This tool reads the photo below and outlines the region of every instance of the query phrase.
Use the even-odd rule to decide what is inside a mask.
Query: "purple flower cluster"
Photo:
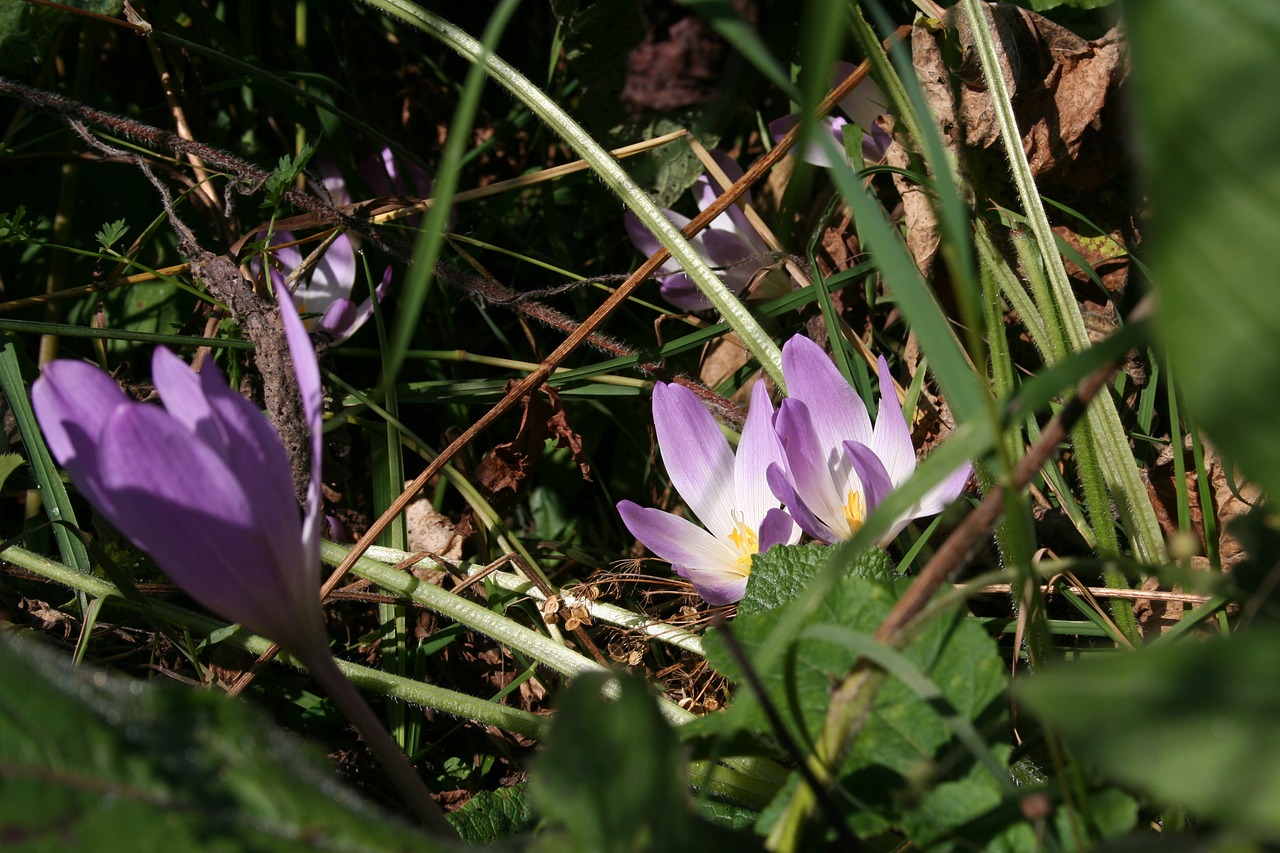
[[[654,416],[659,446],[670,480],[704,528],[673,514],[623,501],[617,506],[624,523],[636,538],[688,580],[705,600],[714,605],[736,602],[744,594],[753,556],[776,544],[793,544],[802,532],[827,544],[853,537],[871,511],[915,472],[916,460],[909,427],[896,398],[885,360],[878,361],[881,396],[874,424],[865,405],[817,343],[796,335],[783,346],[783,370],[790,396],[775,411],[761,382],[756,385],[736,457],[712,416],[692,392],[680,386],[659,383],[654,390]],[[885,545],[911,520],[936,514],[961,493],[972,470],[966,463],[933,488],[914,506],[897,518],[880,540]]]

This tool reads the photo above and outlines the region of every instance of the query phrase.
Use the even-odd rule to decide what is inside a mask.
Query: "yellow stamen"
[[[753,555],[759,551],[759,543],[758,534],[744,523],[740,518],[735,523],[735,530],[729,534],[729,538],[740,554],[735,560],[735,564],[744,574],[749,574]]]
[[[844,511],[845,519],[851,533],[856,532],[862,525],[865,518],[865,511],[861,493],[850,489]]]

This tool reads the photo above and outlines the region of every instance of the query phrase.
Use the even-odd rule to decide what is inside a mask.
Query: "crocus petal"
[[[840,537],[810,510],[801,496],[797,493],[782,466],[773,465],[768,469],[767,476],[772,492],[786,507],[788,512],[803,532],[819,541],[829,543],[837,541]]]
[[[796,495],[810,513],[842,539],[851,533],[844,518],[848,486],[848,474],[841,442],[827,443],[819,439],[814,430],[811,409],[793,397],[781,402],[775,426],[784,446],[789,472],[789,479]],[[797,521],[804,525],[800,515],[793,511]]]
[[[689,312],[705,310],[713,307],[711,303],[686,273],[675,273],[663,279],[660,288],[660,293],[666,301],[677,307]]]
[[[741,579],[744,584],[748,574],[737,567],[738,552],[730,545],[688,520],[654,508],[642,507],[630,501],[623,500],[616,506],[624,523],[633,536],[657,556],[671,563],[679,573],[695,583],[719,583]]]
[[[220,455],[203,443],[193,441],[190,433],[168,413],[155,406],[136,405],[117,408],[102,437],[101,477],[104,489],[112,495],[111,521],[124,535],[152,556],[171,578],[207,608],[240,623],[253,632],[272,636],[294,652],[323,641],[323,627],[318,605],[300,609],[289,579],[301,569],[300,541],[295,530],[266,531],[254,517],[247,493]],[[274,550],[267,537],[293,542],[293,559],[285,566],[273,561]]]
[[[300,311],[308,313],[323,313],[337,299],[349,298],[353,289],[357,270],[355,251],[350,239],[346,234],[338,236],[318,260],[304,280],[294,288],[293,298]],[[288,246],[273,250],[278,261],[288,274],[302,264],[304,257],[297,247]],[[292,242],[295,238],[290,232],[281,231],[272,236],[272,244]]]
[[[791,152],[804,161],[820,167],[831,168],[834,164],[823,147],[811,139]],[[791,114],[770,122],[768,126],[771,135],[776,142],[801,121],[801,114]],[[815,132],[835,135],[839,140],[837,121],[844,122],[829,116],[816,121]]]
[[[365,300],[357,307],[349,300],[337,300],[325,314],[318,325],[318,330],[329,334],[334,344],[339,344],[347,340],[374,315],[374,302],[371,298]],[[389,292],[392,273],[392,267],[388,265],[379,284],[375,289],[376,300],[381,303]]]
[[[857,442],[845,441],[842,446],[859,481],[859,489],[863,497],[864,511],[869,514],[893,490],[894,486],[884,465],[872,449]]]
[[[907,481],[916,468],[916,457],[910,429],[897,399],[892,377],[884,357],[878,359],[878,371],[880,387],[880,399],[873,433],[869,446],[884,465],[894,486],[898,486]]]
[[[50,451],[90,500],[96,504],[98,447],[96,439],[102,432],[103,425],[117,407],[130,404],[129,399],[112,378],[97,367],[85,362],[69,360],[57,360],[44,365],[41,376],[33,383],[31,393],[32,403]]]
[[[773,428],[774,410],[764,383],[758,381],[752,391],[749,409],[735,457],[734,468],[735,495],[734,504],[748,526],[757,532],[767,514],[777,507],[778,501],[771,492],[767,478],[769,465],[782,465],[785,459],[781,443]],[[788,530],[785,535],[788,539],[792,532]]]
[[[401,195],[425,198],[431,196],[432,186],[430,178],[424,170],[411,161],[406,160],[402,170],[390,148],[384,148],[360,161],[356,169],[376,195],[381,196]]]
[[[829,449],[838,448],[843,440],[851,440],[870,445],[873,435],[871,422],[865,404],[837,369],[831,359],[820,346],[802,335],[796,335],[785,343],[782,351],[783,369],[790,398],[803,402],[808,408],[818,445]]]
[[[779,544],[794,544],[800,539],[800,530],[793,518],[785,510],[778,508],[773,508],[766,515],[759,528],[759,553],[765,553],[773,546]]]
[[[624,226],[629,238],[638,251],[647,256],[651,256],[663,246],[636,215],[627,210],[624,214]],[[682,229],[690,220],[686,217],[663,207],[662,211],[677,227]],[[660,271],[674,273],[680,270],[680,265],[670,258],[659,267]]]
[[[963,492],[972,472],[972,463],[965,463],[927,492],[919,503],[914,517],[920,518],[934,515],[940,512]]]
[[[734,478],[735,458],[726,438],[710,413],[692,391],[680,385],[657,383],[653,395],[653,414],[661,455],[672,483],[695,515],[715,537],[725,538],[735,529]]]
[[[702,175],[695,183],[692,189],[695,201],[700,210],[705,210],[716,200],[721,193],[718,183],[712,181],[708,175]],[[731,183],[736,182],[744,176],[742,168],[725,152],[719,149],[713,149],[709,153],[715,162]],[[741,197],[746,203],[750,203],[749,191]]]
[[[874,80],[868,75],[847,95],[839,102],[840,109],[851,119],[868,131],[874,126],[878,117],[889,112],[888,99]],[[834,63],[831,81],[833,87],[844,81],[857,67],[847,62],[840,61]]]
[[[743,598],[748,580],[746,576],[727,575],[711,578],[704,574],[695,576],[682,570],[677,565],[676,572],[691,581],[700,597],[713,606],[721,606],[736,603]]]
[[[761,253],[754,247],[746,244],[737,236],[727,231],[710,229],[702,233],[699,248],[711,267],[723,268],[722,277],[734,272],[741,273],[749,269],[747,277],[759,267],[764,265],[763,261],[754,265],[740,263],[745,260]]]
[[[299,573],[308,579],[319,563],[319,543],[321,516],[320,474],[321,460],[322,387],[318,364],[310,338],[286,289],[278,287],[276,293],[280,314],[310,433],[310,474],[302,532],[305,561]]]

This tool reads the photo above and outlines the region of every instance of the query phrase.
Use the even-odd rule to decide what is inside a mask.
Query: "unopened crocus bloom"
[[[618,503],[618,512],[633,535],[659,557],[672,563],[676,572],[692,582],[697,592],[711,605],[733,604],[743,597],[754,555],[780,543],[794,543],[800,536],[794,522],[770,493],[766,471],[781,460],[781,447],[771,427],[773,408],[763,383],[757,383],[736,455],[712,416],[693,392],[679,385],[658,383],[654,388],[653,411],[660,453],[672,483],[703,527],[671,513],[625,501]]]
[[[879,358],[878,369],[881,395],[874,428],[866,406],[820,346],[799,334],[784,344],[782,358],[789,397],[780,406],[774,425],[784,449],[785,462],[769,469],[770,486],[805,532],[824,543],[852,538],[868,514],[895,488],[907,480],[915,470],[916,458],[909,427],[900,407],[885,359]],[[898,518],[880,540],[885,545],[911,520],[936,514],[961,493],[972,470],[968,462],[929,491],[918,503]]]
[[[708,227],[689,241],[711,267],[716,268],[726,287],[737,296],[743,291],[757,272],[768,263],[763,258],[758,262],[743,262],[769,253],[769,247],[750,224],[741,208],[736,203],[711,222]],[[669,259],[659,268],[660,292],[667,301],[687,311],[704,310],[711,307],[710,303],[676,261]],[[633,245],[640,251],[650,256],[660,248],[660,243],[633,213],[627,212],[624,216],[624,224]],[[700,211],[706,209],[720,196],[719,185],[705,174],[697,179],[691,189]],[[724,151],[712,150],[711,155],[730,180],[735,182],[744,175],[742,170]],[[663,214],[682,230],[691,220],[676,212],[663,207]],[[750,193],[742,195],[744,203],[750,204]],[[778,277],[782,274],[769,273]]]
[[[356,726],[425,825],[443,836],[457,835],[404,756],[330,654],[319,594],[321,384],[317,361],[307,331],[285,287],[275,291],[310,433],[310,475],[303,513],[298,510],[289,458],[279,434],[257,407],[230,389],[212,364],[198,374],[163,346],[155,349],[151,373],[166,408],[131,401],[108,375],[88,363],[62,359],[48,364],[32,389],[33,405],[51,451],[97,511],[156,562],[176,584],[210,611],[274,641],[301,661]]]
[[[319,483],[321,388],[316,358],[306,331],[285,291],[277,290],[281,314],[311,433],[311,477],[304,514],[299,512],[288,455],[275,428],[257,407],[233,391],[210,363],[199,375],[164,346],[153,353],[152,376],[165,407],[131,401],[108,374],[86,362],[59,359],[46,365],[31,390],[34,408],[50,449],[89,502],[127,538],[150,555],[173,581],[209,610],[273,640],[306,661],[329,655],[318,592],[320,487]]]
[[[887,99],[872,78],[868,75],[838,104],[845,115],[824,117],[817,122],[818,127],[834,135],[838,150],[844,151],[844,128],[852,122],[860,126],[863,132],[862,147],[864,160],[869,163],[880,162],[892,141],[887,132],[877,124],[877,118],[888,112]],[[811,141],[797,155],[807,162],[829,168],[832,164],[824,148]],[[801,114],[795,113],[770,122],[768,129],[776,142],[801,120]],[[836,62],[831,77],[831,86],[836,86],[854,72],[855,66],[846,62]]]

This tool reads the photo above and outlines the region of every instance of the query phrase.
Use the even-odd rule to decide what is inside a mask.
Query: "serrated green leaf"
[[[115,243],[122,238],[128,230],[128,226],[123,218],[111,223],[105,223],[100,231],[95,233],[95,238],[103,249],[110,250]]]
[[[1073,751],[1114,779],[1189,810],[1193,815],[1217,820],[1273,841],[1280,840],[1280,685],[1276,651],[1280,646],[1280,631],[1270,628],[1237,635],[1230,641],[1186,642],[1119,655],[1087,664],[1065,666],[1022,680],[1015,690],[1021,702],[1067,740]]]
[[[899,796],[914,791],[915,779],[930,782],[936,763],[948,757],[964,757],[944,716],[903,682],[890,677],[878,693],[873,709],[841,771],[843,790],[859,800],[861,809],[854,822],[855,830],[866,832],[883,828],[899,817]],[[786,721],[794,740],[802,745],[814,743],[826,719],[831,687],[852,669],[858,656],[847,645],[827,639],[845,631],[871,636],[896,600],[896,585],[865,578],[842,579],[807,620],[784,671],[758,671],[770,700]],[[930,680],[951,707],[948,712],[971,722],[993,708],[1005,689],[1006,677],[997,647],[979,626],[957,614],[955,618],[935,620],[904,652],[906,658]],[[753,666],[760,667],[766,641],[783,609],[739,616],[730,627]],[[712,630],[704,640],[709,664],[730,679],[741,680],[743,673],[726,646],[721,632]],[[769,725],[757,702],[740,702],[720,721],[708,721],[709,726],[741,727],[767,732]]]
[[[21,455],[13,453],[8,453],[0,455],[0,492],[2,492],[6,481],[11,474],[23,465],[25,461]]]
[[[777,545],[764,554],[758,554],[752,559],[751,572],[744,596],[738,606],[738,614],[745,615],[770,610],[794,600],[809,582],[826,564],[832,553],[829,547],[818,543],[805,545]],[[845,576],[887,581],[893,577],[893,566],[887,554],[879,549],[872,549],[860,555],[845,571]]]
[[[289,852],[334,849],[371,852],[451,850],[364,802],[338,782],[331,768],[295,737],[278,729],[253,709],[215,692],[146,684],[86,667],[73,668],[66,656],[35,643],[0,634],[0,683],[23,688],[0,690],[0,834],[10,851],[87,849],[139,853],[186,850]]]
[[[450,820],[465,842],[473,844],[485,844],[533,830],[536,820],[527,796],[526,782],[518,785],[491,791],[480,791],[462,807],[450,814]]]
[[[315,152],[318,141],[313,139],[305,144],[296,157],[282,155],[275,169],[264,184],[265,197],[262,203],[263,208],[276,208],[279,204],[283,193],[293,185]]]

